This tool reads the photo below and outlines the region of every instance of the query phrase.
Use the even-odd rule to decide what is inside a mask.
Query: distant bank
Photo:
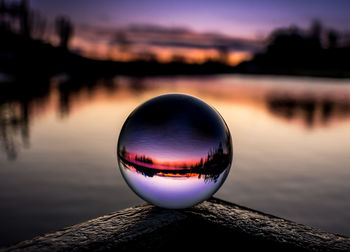
[[[250,61],[244,62],[235,67],[223,63],[218,61],[208,61],[201,64],[190,64],[182,62],[177,62],[161,63],[155,60],[142,60],[123,62],[104,60],[96,60],[87,58],[71,52],[63,47],[56,47],[38,40],[33,40],[16,34],[8,33],[3,33],[0,42],[0,72],[8,74],[17,79],[47,79],[58,74],[65,73],[79,78],[100,77],[112,77],[116,75],[143,76],[168,75],[191,75],[232,74],[236,73],[243,74],[257,74],[328,77],[337,78],[350,78],[350,64],[346,59],[350,59],[350,50],[346,48],[322,49],[313,49],[307,53],[302,58],[289,55],[286,56],[285,49],[278,48],[281,46],[270,46],[265,53],[258,54]],[[307,49],[300,49],[301,54]]]

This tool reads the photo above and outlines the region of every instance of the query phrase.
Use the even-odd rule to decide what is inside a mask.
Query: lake
[[[128,187],[122,177],[117,164],[116,149],[118,136],[125,119],[138,105],[155,96],[168,93],[184,93],[196,96],[216,108],[225,120],[232,135],[234,158],[230,173],[225,183],[215,195],[219,198],[328,231],[350,236],[350,80],[312,78],[232,75],[159,77],[136,78],[119,76],[111,79],[87,80],[75,80],[63,74],[53,78],[47,83],[37,82],[8,84],[0,82],[0,247],[49,232],[115,211],[143,203]]]

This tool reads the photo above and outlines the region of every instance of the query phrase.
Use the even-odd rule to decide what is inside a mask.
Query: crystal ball
[[[135,109],[129,116],[125,122],[120,133],[117,149],[117,156],[121,174],[131,189],[141,198],[157,206],[174,209],[190,207],[209,198],[221,187],[229,172],[231,165],[233,152],[230,132],[224,120],[215,109],[203,101],[195,97],[182,94],[168,94],[152,98]]]

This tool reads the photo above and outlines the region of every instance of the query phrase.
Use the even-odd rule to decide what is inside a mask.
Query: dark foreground
[[[148,249],[156,250],[193,249],[223,249],[232,248],[236,250],[248,250],[252,249],[274,251],[350,251],[350,238],[326,232],[260,212],[246,208],[214,198],[211,199],[191,208],[183,210],[171,210],[159,208],[151,205],[146,205],[129,208],[70,227],[58,232],[35,238],[2,250],[3,251],[101,251]]]

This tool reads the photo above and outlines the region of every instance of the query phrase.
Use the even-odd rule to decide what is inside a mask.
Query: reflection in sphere
[[[168,208],[184,208],[192,206],[208,198],[218,190],[228,175],[232,160],[232,148],[230,132],[222,117],[211,107],[199,99],[192,96],[180,94],[169,94],[156,97],[144,103],[132,112],[124,124],[119,137],[117,152],[120,170],[125,180],[135,193],[145,200],[157,206]]]

